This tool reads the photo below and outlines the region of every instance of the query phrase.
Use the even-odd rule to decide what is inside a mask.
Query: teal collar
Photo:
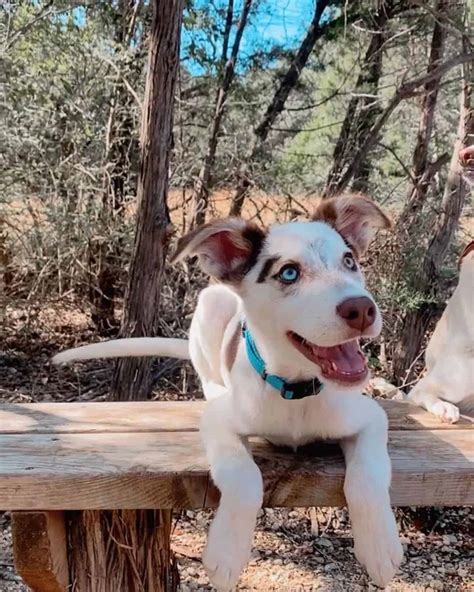
[[[246,343],[246,350],[249,361],[253,367],[263,380],[269,384],[275,389],[279,391],[283,399],[290,400],[297,400],[310,396],[319,394],[323,388],[323,384],[316,377],[312,380],[292,383],[287,381],[280,377],[272,374],[267,374],[265,364],[258,351],[252,336],[243,323],[242,328],[242,333]]]

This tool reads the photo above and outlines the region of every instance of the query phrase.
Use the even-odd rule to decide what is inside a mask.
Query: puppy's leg
[[[201,429],[213,480],[222,494],[219,506],[209,531],[207,545],[202,559],[212,585],[220,592],[233,588],[249,559],[256,521],[257,513],[262,504],[263,494],[263,487],[261,474],[248,449],[246,440],[236,433],[233,420],[231,396],[227,394],[208,402],[201,424]]]
[[[438,395],[442,393],[438,383],[435,383],[433,379],[428,375],[420,380],[408,395],[408,399],[418,405],[423,407],[429,412],[438,417],[442,422],[449,423],[455,423],[459,420],[460,414],[458,407],[452,403],[442,400]],[[451,388],[456,388],[454,384]]]
[[[189,335],[189,349],[192,362],[203,384],[205,396],[209,399],[222,394],[217,385],[224,386],[221,364],[221,353],[224,336],[228,323],[236,313],[238,305],[237,297],[225,287],[217,285],[206,288],[199,295],[198,304],[192,319]]]
[[[364,403],[364,412],[367,423],[356,435],[341,442],[346,461],[346,473],[344,489],[352,524],[355,556],[365,567],[372,580],[379,586],[385,587],[395,574],[402,560],[403,552],[399,537],[395,518],[390,505],[389,490],[391,478],[391,467],[387,449],[387,421],[384,411],[373,401],[367,399]]]

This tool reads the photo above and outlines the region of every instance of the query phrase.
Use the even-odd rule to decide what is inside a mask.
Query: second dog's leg
[[[249,559],[256,521],[257,513],[262,504],[263,494],[263,486],[261,474],[248,449],[246,441],[235,432],[230,395],[224,395],[207,403],[201,425],[201,430],[211,470],[212,477],[221,494],[220,504],[209,531],[207,545],[202,559],[212,585],[220,592],[233,588]]]
[[[371,404],[367,425],[356,435],[342,442],[342,446],[346,461],[346,474],[344,488],[353,530],[355,556],[365,567],[372,580],[379,586],[386,586],[395,574],[402,560],[403,552],[399,537],[395,518],[390,505],[389,490],[391,475],[391,467],[387,449],[387,421],[384,413],[373,401],[366,401]]]
[[[420,406],[424,407],[427,411],[438,417],[442,421],[446,423],[456,423],[459,419],[460,415],[459,408],[455,405],[449,402],[443,400],[438,396],[439,388],[437,385],[432,383],[429,376],[421,379],[408,396],[408,399]]]

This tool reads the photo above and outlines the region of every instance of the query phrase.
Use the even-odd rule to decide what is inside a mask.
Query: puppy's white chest
[[[275,444],[296,447],[306,444],[315,440],[318,432],[317,409],[318,403],[314,395],[301,400],[289,401],[279,398],[278,393],[266,386],[259,394],[259,404],[251,406],[253,411],[245,416],[243,428],[248,430],[248,435],[263,437]]]

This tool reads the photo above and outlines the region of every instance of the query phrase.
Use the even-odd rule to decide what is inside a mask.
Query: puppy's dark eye
[[[357,264],[352,253],[348,252],[344,254],[343,259],[343,263],[346,268],[352,271],[356,271],[357,267]]]
[[[278,273],[278,278],[282,283],[287,284],[291,284],[296,282],[299,278],[300,274],[300,270],[298,266],[294,264],[287,264],[280,269]]]

